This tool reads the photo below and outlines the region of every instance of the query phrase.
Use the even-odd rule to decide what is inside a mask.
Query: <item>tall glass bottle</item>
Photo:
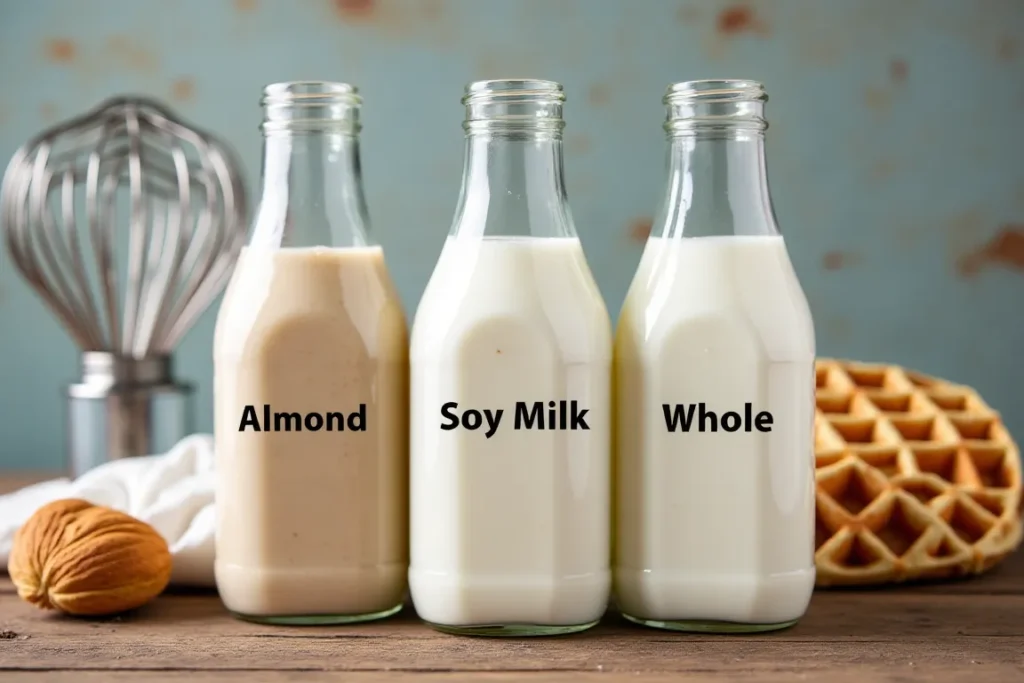
[[[696,81],[671,85],[665,98],[669,140],[668,187],[663,205],[624,304],[615,338],[617,402],[615,588],[617,604],[628,618],[651,626],[692,631],[762,631],[790,626],[805,613],[814,585],[814,457],[813,442],[815,337],[810,311],[776,224],[769,193],[764,152],[764,88],[754,81]]]
[[[466,158],[461,194],[453,224],[416,314],[411,344],[411,595],[420,617],[443,631],[489,635],[531,635],[580,631],[595,624],[605,609],[610,585],[609,554],[609,498],[611,341],[610,320],[575,231],[566,196],[562,162],[563,88],[557,83],[532,79],[476,82],[466,88]]]
[[[383,617],[398,611],[404,598],[407,571],[408,361],[407,330],[402,307],[387,270],[382,249],[371,240],[361,177],[358,137],[361,99],[353,86],[338,83],[300,82],[269,85],[264,92],[262,195],[251,240],[242,253],[218,315],[214,344],[217,477],[216,580],[223,603],[239,617],[265,622],[303,624],[352,622]]]

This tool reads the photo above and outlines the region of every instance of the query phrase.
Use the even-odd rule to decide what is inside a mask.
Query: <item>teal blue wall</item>
[[[40,127],[90,107],[113,93],[140,92],[164,98],[182,114],[228,139],[244,162],[249,187],[255,196],[260,152],[258,91],[267,82],[296,79],[348,80],[365,92],[364,172],[373,219],[408,310],[415,308],[450,224],[462,168],[460,88],[471,79],[526,76],[560,80],[568,89],[567,176],[573,210],[593,269],[612,312],[618,310],[642,249],[636,235],[659,203],[663,183],[662,91],[671,80],[741,76],[765,81],[770,94],[769,164],[777,213],[815,314],[820,353],[900,363],[976,386],[1024,440],[1024,246],[1024,2],[952,0],[764,0],[750,4],[689,0],[431,0],[402,2],[379,0],[131,0],[0,0],[0,156],[4,159]],[[0,467],[49,468],[63,463],[62,386],[77,376],[77,350],[2,254],[0,264]],[[185,340],[177,356],[181,376],[200,383],[200,428],[210,430],[212,308]]]

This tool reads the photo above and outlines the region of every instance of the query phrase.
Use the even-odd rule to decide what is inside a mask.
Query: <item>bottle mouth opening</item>
[[[324,81],[291,81],[271,84],[264,88],[261,103],[264,110],[264,118],[261,127],[264,132],[282,131],[309,132],[321,129],[346,129],[350,132],[360,131],[359,115],[362,99],[357,88],[347,83]]]
[[[768,98],[765,88],[760,82],[747,79],[709,79],[679,82],[669,86],[663,99],[665,104],[688,101],[696,103],[731,102],[743,101],[766,102]]]
[[[477,81],[471,83],[466,86],[462,102],[467,105],[486,100],[503,101],[507,103],[515,101],[527,102],[540,101],[546,101],[565,102],[564,88],[559,82],[537,79],[498,79]]]
[[[472,82],[466,86],[462,102],[466,108],[464,128],[468,132],[509,130],[560,131],[564,125],[562,118],[562,107],[566,99],[563,86],[555,81],[536,79],[498,79]]]
[[[343,101],[353,104],[361,104],[362,100],[358,90],[355,86],[346,83],[325,81],[290,81],[276,83],[268,85],[263,89],[263,97],[260,103],[264,106],[280,104],[306,105],[314,105],[318,103],[338,102]]]
[[[669,86],[663,99],[667,111],[665,129],[669,134],[706,133],[727,134],[740,131],[759,132],[766,130],[768,125],[763,112],[768,96],[764,87],[760,82],[747,79],[710,79],[680,82]]]

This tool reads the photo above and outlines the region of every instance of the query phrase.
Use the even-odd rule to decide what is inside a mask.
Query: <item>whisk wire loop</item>
[[[100,351],[138,359],[169,354],[224,287],[247,233],[246,198],[242,177],[229,149],[215,137],[182,121],[161,103],[146,97],[115,97],[88,112],[40,133],[19,149],[8,164],[0,193],[0,215],[6,244],[14,265],[59,319],[82,351]]]

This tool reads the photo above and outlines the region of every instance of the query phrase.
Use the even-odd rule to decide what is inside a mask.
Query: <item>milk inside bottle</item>
[[[405,318],[380,247],[371,240],[360,174],[358,138],[361,99],[353,86],[334,83],[285,83],[268,86],[264,92],[264,147],[262,195],[250,243],[244,249],[220,308],[215,332],[216,580],[221,598],[232,613],[251,620],[291,624],[341,623],[384,617],[400,609],[407,585],[408,348]]]
[[[486,635],[536,635],[579,631],[594,625],[605,610],[610,586],[609,531],[611,323],[573,225],[564,187],[561,144],[563,91],[559,84],[545,81],[484,81],[469,85],[465,94],[467,143],[463,186],[454,222],[416,313],[411,342],[411,537],[410,592],[420,618],[445,631]]]
[[[764,88],[753,81],[701,81],[676,84],[668,90],[669,178],[665,201],[624,303],[615,340],[617,395],[615,593],[617,604],[629,619],[656,627],[700,631],[751,631],[779,629],[797,621],[806,611],[814,583],[814,457],[813,442],[815,337],[809,308],[775,221],[768,190],[764,152]]]

